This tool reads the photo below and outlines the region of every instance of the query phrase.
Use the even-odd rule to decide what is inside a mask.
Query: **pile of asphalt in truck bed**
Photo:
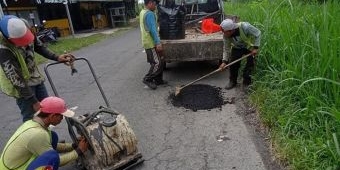
[[[177,107],[182,107],[193,110],[193,111],[202,110],[207,110],[215,108],[220,108],[224,104],[224,100],[222,94],[221,88],[217,87],[210,86],[210,85],[197,84],[195,85],[191,85],[184,88],[183,88],[177,96],[176,97],[174,93],[170,94],[169,98],[172,104]]]

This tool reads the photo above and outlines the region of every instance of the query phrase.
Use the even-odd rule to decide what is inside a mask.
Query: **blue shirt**
[[[145,23],[147,28],[145,28],[149,30],[154,42],[156,45],[160,44],[160,39],[158,35],[156,22],[155,22],[156,20],[155,15],[152,11],[148,11],[145,15]]]

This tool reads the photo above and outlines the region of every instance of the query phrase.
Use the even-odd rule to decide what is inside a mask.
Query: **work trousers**
[[[255,65],[255,60],[253,56],[248,56],[247,59],[246,64],[243,71],[243,84],[246,85],[252,84],[251,83],[251,75],[254,69]],[[247,49],[243,48],[240,49],[232,48],[231,53],[231,61],[229,62],[232,62],[240,58],[244,55],[246,55],[252,52]],[[236,84],[240,66],[241,66],[241,61],[239,61],[230,66],[230,81]]]
[[[58,136],[53,130],[52,132],[52,146],[54,150],[51,150],[47,151],[40,155],[30,163],[27,169],[28,170],[37,170],[35,169],[40,168],[45,167],[43,168],[49,167],[50,169],[53,168],[52,170],[58,170],[60,162],[59,153],[55,150],[57,146],[58,140]]]
[[[157,52],[155,48],[150,48],[152,49],[145,49],[147,57],[147,61],[150,65],[150,68],[148,72],[145,76],[143,80],[146,81],[152,82],[159,83],[163,81],[163,76],[164,62],[161,57]]]
[[[21,111],[21,114],[24,122],[28,120],[32,119],[35,112],[33,108],[33,104],[31,100],[22,98],[18,98],[16,101],[17,104]],[[44,98],[48,97],[48,93],[44,84],[45,83],[42,83],[35,86],[32,86],[30,87],[33,93],[38,100],[39,101],[43,100]]]

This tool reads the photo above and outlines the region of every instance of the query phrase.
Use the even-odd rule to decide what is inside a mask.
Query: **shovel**
[[[250,53],[246,55],[245,55],[238,59],[228,64],[223,68],[219,68],[210,73],[203,76],[185,85],[180,87],[176,87],[175,90],[175,96],[177,96],[180,92],[182,89],[199,81],[209,76],[221,71],[226,68],[232,65],[237,62],[241,61],[241,60],[246,58],[250,56],[252,54]]]

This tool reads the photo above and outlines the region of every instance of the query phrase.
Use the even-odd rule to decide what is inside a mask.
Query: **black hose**
[[[111,138],[104,130],[101,124],[99,122],[99,127],[108,139],[114,143],[118,148],[121,152],[123,149],[121,146],[120,147],[116,141],[113,141],[115,140]]]

